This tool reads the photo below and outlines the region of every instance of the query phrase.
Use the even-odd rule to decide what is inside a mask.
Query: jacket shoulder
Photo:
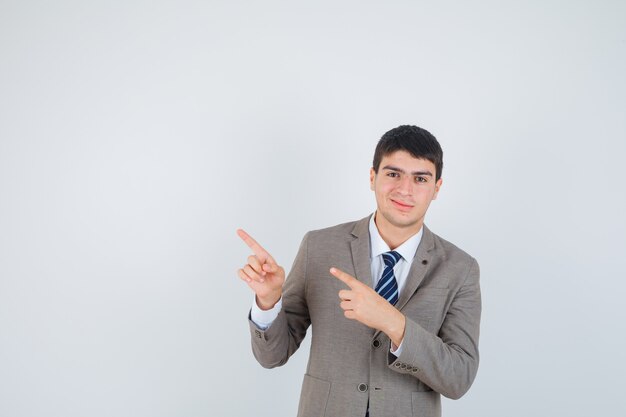
[[[309,235],[314,236],[321,236],[325,237],[339,235],[343,236],[350,235],[354,229],[358,221],[352,221],[320,229],[312,230],[308,232]]]
[[[368,217],[360,220],[348,222],[329,227],[310,231],[305,235],[304,240],[306,240],[308,247],[315,248],[316,251],[324,253],[335,250],[349,248],[349,243],[355,239],[355,234],[357,230],[366,230]]]

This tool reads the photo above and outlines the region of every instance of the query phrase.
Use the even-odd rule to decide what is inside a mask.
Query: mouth
[[[395,207],[402,211],[407,211],[411,210],[414,206],[409,204],[404,203],[393,199],[390,199],[390,200],[394,206]]]

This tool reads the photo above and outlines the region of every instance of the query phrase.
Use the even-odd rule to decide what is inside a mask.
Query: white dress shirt
[[[394,267],[394,273],[398,286],[398,294],[402,294],[414,256],[421,240],[423,232],[423,227],[419,231],[394,250],[399,253],[402,257]],[[391,250],[381,236],[374,221],[375,215],[371,215],[369,224],[370,244],[370,256],[372,281],[372,287],[375,288],[383,273],[385,267],[382,254]],[[261,310],[254,300],[252,304],[251,315],[251,319],[256,326],[263,330],[267,329],[273,322],[276,318],[282,307],[282,296],[274,307],[268,310]],[[402,342],[395,351],[392,347],[391,351],[395,356],[399,356],[402,350]]]

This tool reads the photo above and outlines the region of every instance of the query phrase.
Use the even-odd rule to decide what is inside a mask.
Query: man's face
[[[377,210],[380,215],[376,219],[378,227],[391,231],[389,227],[408,229],[412,232],[417,232],[422,225],[424,217],[431,201],[435,199],[442,183],[441,179],[435,181],[435,164],[425,159],[417,159],[407,152],[400,150],[382,157],[377,174],[372,167],[370,174],[370,182],[371,188],[375,193],[377,204]]]

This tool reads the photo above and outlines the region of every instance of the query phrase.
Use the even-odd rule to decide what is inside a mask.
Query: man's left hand
[[[383,332],[390,338],[394,346],[399,346],[404,336],[405,320],[405,316],[385,299],[374,290],[350,275],[336,268],[331,268],[330,273],[343,282],[351,289],[347,290],[340,290],[338,294],[341,301],[340,305],[344,312],[345,317],[361,322],[367,326]]]

